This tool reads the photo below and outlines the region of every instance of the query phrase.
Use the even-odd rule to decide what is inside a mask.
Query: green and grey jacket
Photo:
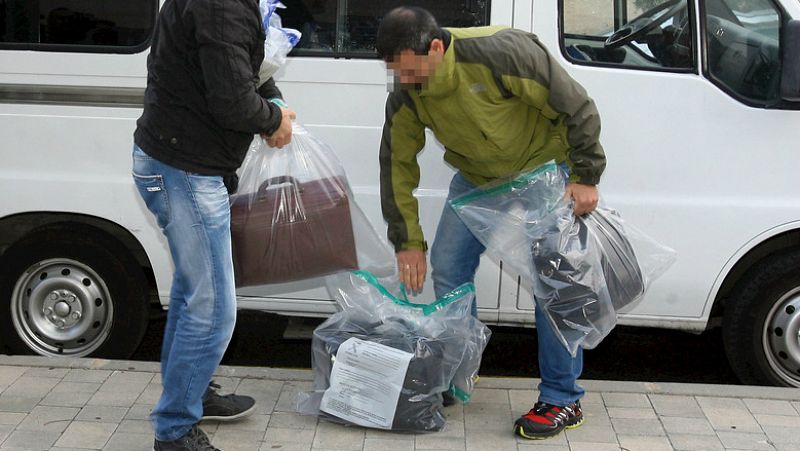
[[[551,160],[568,166],[572,183],[598,184],[605,165],[605,155],[599,142],[600,122],[596,107],[585,91],[549,54],[535,35],[506,27],[447,28],[452,38],[442,61],[427,84],[419,91],[397,89],[388,96],[380,153],[381,194],[383,215],[388,224],[388,237],[397,250],[427,248],[419,222],[417,201],[412,194],[419,184],[420,172],[416,157],[425,145],[425,129],[430,128],[445,148],[444,159],[476,185],[532,168]]]

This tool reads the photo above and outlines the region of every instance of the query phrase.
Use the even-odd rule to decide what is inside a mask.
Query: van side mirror
[[[784,28],[782,43],[783,49],[782,53],[781,88],[781,97],[785,100],[795,102],[800,102],[800,20],[791,20]]]

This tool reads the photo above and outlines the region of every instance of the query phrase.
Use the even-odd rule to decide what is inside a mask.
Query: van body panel
[[[778,234],[800,230],[800,186],[794,173],[800,162],[795,142],[800,109],[750,107],[727,92],[707,73],[702,0],[690,1],[695,67],[684,70],[654,70],[588,64],[569,58],[563,44],[560,1],[492,0],[489,23],[533,31],[568,72],[584,86],[596,102],[602,121],[601,139],[609,161],[599,187],[605,203],[618,210],[629,223],[678,252],[677,262],[651,286],[641,303],[620,315],[620,324],[700,331],[708,327],[720,290],[732,269],[748,252]],[[0,220],[24,213],[57,212],[103,218],[129,231],[139,241],[149,259],[160,303],[167,307],[172,276],[172,264],[166,242],[135,190],[130,173],[132,137],[142,106],[135,101],[146,85],[146,51],[130,54],[86,53],[0,49],[0,191],[7,193],[0,202]],[[383,62],[369,58],[305,56],[291,57],[275,76],[286,101],[298,114],[298,121],[334,149],[345,168],[356,202],[382,237],[386,230],[380,207],[378,154],[389,78]],[[533,326],[533,296],[520,275],[503,268],[503,262],[484,255],[475,278],[480,318],[490,324]],[[336,308],[321,279],[238,289],[239,306],[290,315],[327,316]],[[421,222],[428,244],[432,242],[454,170],[442,160],[444,150],[429,130],[420,156],[421,180],[417,192]],[[775,1],[785,19],[800,19],[800,1]],[[428,299],[434,291],[428,276],[421,299]],[[756,13],[746,20],[762,20]],[[113,106],[116,89],[120,100]]]
[[[663,277],[656,280],[642,302],[629,312],[621,314],[621,321],[636,324],[648,318],[665,318],[678,327],[683,320],[690,329],[707,322],[721,280],[732,265],[727,263],[770,236],[777,225],[795,223],[800,216],[800,203],[797,199],[798,183],[793,177],[769,176],[775,164],[799,165],[800,155],[791,144],[789,132],[800,119],[800,112],[752,108],[734,99],[701,75],[578,65],[567,60],[559,49],[557,3],[546,4],[536,3],[535,31],[572,75],[583,84],[598,105],[603,125],[601,137],[608,159],[608,165],[599,186],[601,194],[608,205],[620,211],[626,220],[660,242],[676,248],[678,259]],[[657,109],[669,99],[680,99],[684,106],[664,114]],[[533,300],[526,290],[520,290],[520,308],[533,308]],[[762,159],[752,154],[768,152],[770,157]]]

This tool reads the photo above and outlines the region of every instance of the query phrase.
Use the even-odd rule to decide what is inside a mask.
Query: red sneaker
[[[541,402],[537,402],[529,412],[516,420],[514,430],[517,435],[527,439],[542,439],[554,436],[566,428],[575,428],[581,425],[583,421],[583,417],[579,400],[566,406],[557,406]]]

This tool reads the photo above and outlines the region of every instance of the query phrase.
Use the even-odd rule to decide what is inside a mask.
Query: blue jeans
[[[467,282],[473,282],[480,258],[485,248],[473,235],[449,205],[450,200],[476,187],[458,173],[452,179],[449,190],[448,201],[445,205],[431,250],[432,277],[437,298]],[[539,401],[561,406],[574,402],[583,396],[584,390],[576,382],[582,371],[583,361],[582,349],[578,349],[577,355],[574,359],[558,339],[545,315],[537,308],[535,312],[536,327],[538,339],[538,355],[541,378]],[[473,315],[477,316],[477,304],[473,303]]]
[[[151,415],[156,438],[162,441],[172,441],[186,434],[203,414],[202,399],[230,341],[236,318],[236,303],[231,246],[229,197],[221,177],[199,175],[180,170],[150,157],[134,144],[133,155],[133,177],[139,192],[167,239],[174,266],[168,315],[161,351],[162,394]]]

